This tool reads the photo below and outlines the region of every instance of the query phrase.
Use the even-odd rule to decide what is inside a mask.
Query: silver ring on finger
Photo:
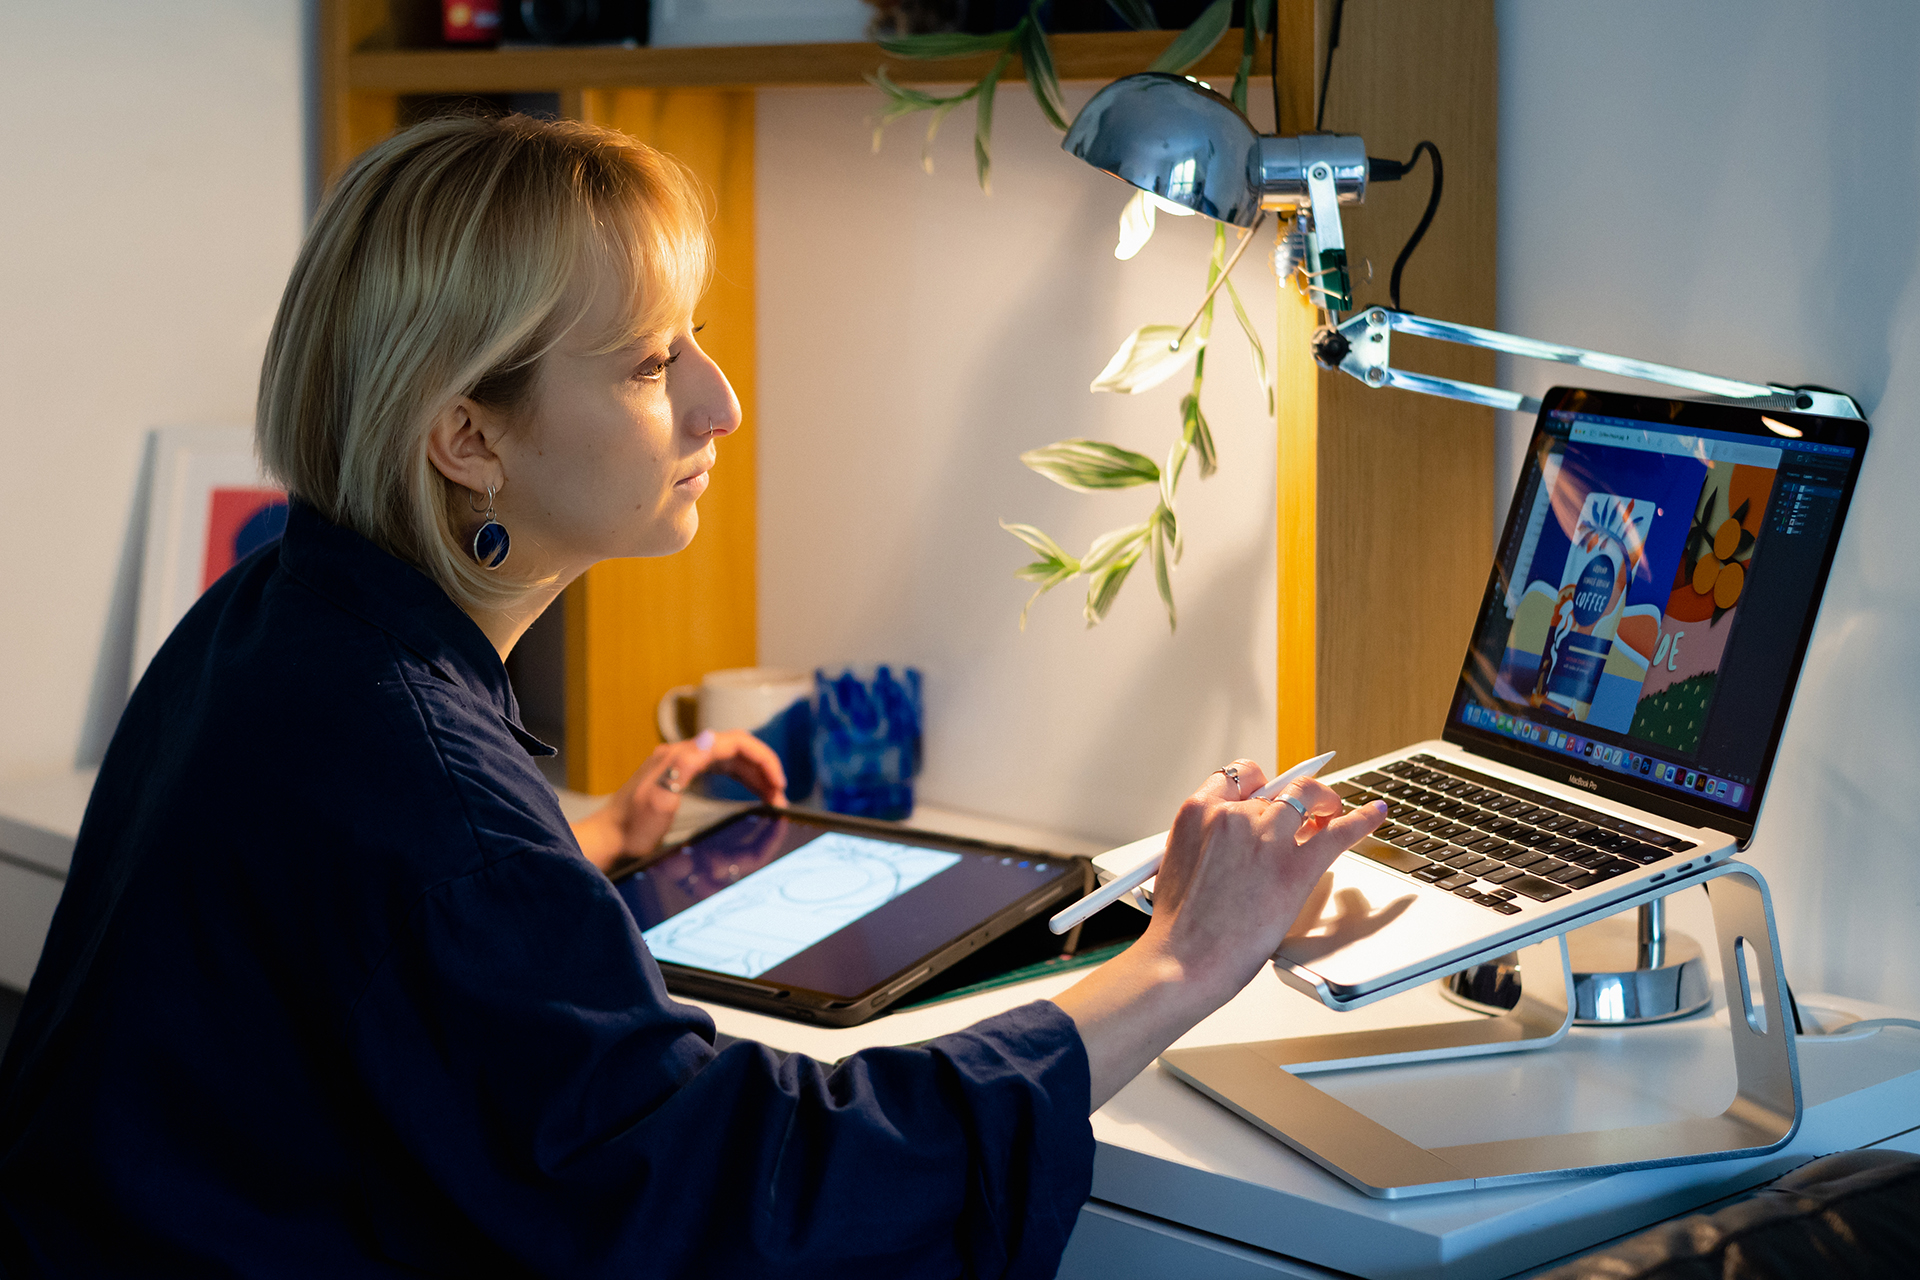
[[[1231,763],[1214,771],[1223,774],[1234,786],[1237,798],[1244,798],[1244,789],[1240,780],[1237,763]]]
[[[1303,822],[1309,818],[1308,808],[1295,795],[1288,793],[1283,793],[1275,798],[1277,802],[1284,803],[1296,810]]]
[[[680,794],[687,788],[678,767],[670,766],[657,782],[659,787],[673,794]]]

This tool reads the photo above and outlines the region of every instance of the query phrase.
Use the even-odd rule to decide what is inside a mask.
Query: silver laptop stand
[[[1697,885],[1708,885],[1729,1009],[1737,1082],[1734,1100],[1720,1116],[1593,1132],[1423,1148],[1300,1078],[1314,1072],[1544,1048],[1562,1040],[1571,1021],[1565,932],[1571,924],[1526,948],[1521,962],[1529,979],[1558,973],[1558,982],[1526,984],[1512,1012],[1485,1020],[1167,1051],[1160,1060],[1173,1074],[1372,1197],[1398,1198],[1640,1168],[1764,1155],[1785,1145],[1799,1128],[1802,1103],[1793,1031],[1782,993],[1778,944],[1767,885],[1754,869],[1729,861],[1660,886],[1662,895]]]

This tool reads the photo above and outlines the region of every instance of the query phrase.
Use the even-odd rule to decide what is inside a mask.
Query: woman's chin
[[[671,555],[688,548],[698,531],[699,519],[697,510],[690,502],[682,513],[678,513],[649,539],[649,549],[639,552],[640,555],[654,557]]]

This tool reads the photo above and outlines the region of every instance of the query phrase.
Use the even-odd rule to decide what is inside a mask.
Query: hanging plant
[[[1268,417],[1274,413],[1274,389],[1269,379],[1263,345],[1230,278],[1225,224],[1216,224],[1204,304],[1188,328],[1151,323],[1133,331],[1090,385],[1090,391],[1135,394],[1157,387],[1193,361],[1191,386],[1179,402],[1179,426],[1163,466],[1141,454],[1108,443],[1076,438],[1028,451],[1020,459],[1027,467],[1074,491],[1090,492],[1154,485],[1158,499],[1144,521],[1104,533],[1077,559],[1034,525],[1000,523],[1039,555],[1016,575],[1038,586],[1019,615],[1022,629],[1031,606],[1043,594],[1076,576],[1088,579],[1083,614],[1089,627],[1104,619],[1131,571],[1144,555],[1149,558],[1171,630],[1178,625],[1170,572],[1182,557],[1175,498],[1190,454],[1195,455],[1201,480],[1218,470],[1218,454],[1201,403],[1216,291],[1223,285],[1250,346],[1255,375],[1266,393]],[[933,142],[946,115],[969,100],[977,103],[974,148],[978,181],[990,193],[992,108],[995,90],[1016,53],[1044,117],[1063,133],[1068,126],[1048,38],[1040,17],[1044,0],[1032,0],[1025,16],[1009,30],[987,35],[939,33],[880,40],[881,47],[898,58],[932,59],[998,54],[985,76],[966,90],[943,97],[898,85],[882,69],[867,77],[887,98],[873,137],[877,152],[887,124],[922,111],[931,112],[923,149],[923,166],[931,173]],[[1213,49],[1229,29],[1235,0],[1214,0],[1146,70],[1183,73]],[[1187,216],[1193,212],[1143,191],[1131,195],[1120,213],[1116,258],[1134,257],[1153,235],[1158,211]],[[1273,25],[1274,0],[1245,0],[1243,43],[1230,98],[1244,114],[1257,43]],[[1158,28],[1150,0],[1107,0],[1112,9],[1137,30]],[[1233,258],[1252,240],[1249,228]]]

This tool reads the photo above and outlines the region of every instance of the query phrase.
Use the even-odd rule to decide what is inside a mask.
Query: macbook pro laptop
[[[1326,775],[1351,806],[1383,797],[1391,808],[1386,825],[1336,860],[1273,961],[1282,980],[1336,1008],[1357,1007],[1658,895],[1663,884],[1730,857],[1751,839],[1868,437],[1861,419],[1557,387],[1544,398],[1442,735]],[[1096,858],[1103,879],[1124,873],[1164,846],[1164,832]],[[1150,909],[1151,881],[1135,893]]]

